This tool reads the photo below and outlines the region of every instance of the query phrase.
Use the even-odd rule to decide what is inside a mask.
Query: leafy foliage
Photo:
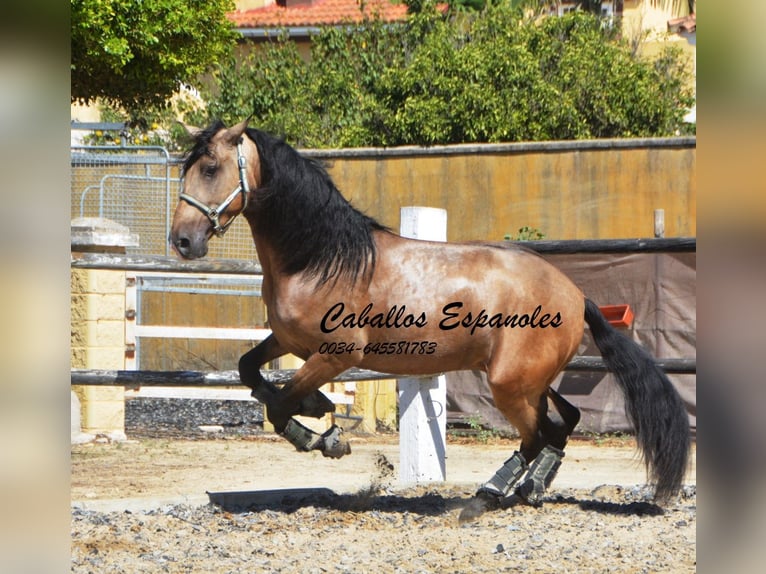
[[[252,114],[258,125],[302,147],[383,146],[622,137],[669,136],[683,130],[683,115],[694,100],[687,78],[688,70],[680,52],[669,49],[652,61],[634,57],[629,46],[598,18],[586,12],[529,20],[511,3],[490,3],[480,12],[452,12],[449,18],[439,14],[428,0],[423,0],[411,12],[405,25],[393,26],[371,19],[351,29],[327,28],[313,39],[310,61],[301,58],[294,44],[283,36],[254,50],[244,62],[227,61],[215,71],[216,94],[208,95],[209,107],[198,123],[217,117],[230,124]]]
[[[119,3],[112,0],[72,0],[83,9],[99,4],[100,19],[91,20],[87,26],[108,26],[93,49],[105,58],[96,72],[90,71],[88,58],[73,58],[73,66],[90,73],[88,97],[101,96],[112,102],[128,104],[150,121],[167,125],[172,114],[184,113],[188,123],[203,125],[218,117],[231,125],[251,115],[259,127],[287,138],[292,144],[303,147],[356,147],[623,137],[667,136],[688,131],[682,118],[693,102],[688,66],[679,50],[667,49],[651,60],[640,59],[618,33],[597,17],[582,11],[559,17],[539,17],[549,2],[488,0],[480,10],[454,9],[446,16],[437,11],[433,0],[407,0],[409,11],[406,23],[392,26],[373,17],[355,26],[326,28],[312,38],[311,57],[305,59],[285,33],[236,58],[225,50],[222,31],[214,42],[201,32],[195,46],[218,59],[210,82],[203,87],[206,107],[183,101],[180,108],[156,111],[160,95],[180,80],[158,85],[172,77],[190,78],[211,61],[187,68],[188,75],[162,74],[159,67],[148,66],[137,76],[129,68],[135,61],[146,67],[143,52],[134,49],[138,32],[118,35],[138,15],[124,16],[124,24],[108,23],[105,14],[116,14]],[[221,9],[229,1],[199,2],[199,13],[214,5]],[[153,0],[148,4],[171,6],[183,0]],[[141,90],[129,87],[128,77],[141,78]],[[73,98],[86,98],[77,93],[73,69]],[[73,23],[73,51],[78,26]]]
[[[520,227],[515,237],[510,234],[504,235],[504,240],[509,241],[520,241],[541,240],[545,238],[545,234],[538,229],[527,226]]]
[[[130,111],[149,106],[161,106],[184,84],[189,84],[228,53],[234,44],[236,35],[224,14],[234,8],[233,0],[71,0],[71,100],[88,104],[99,98],[115,106],[121,106]]]

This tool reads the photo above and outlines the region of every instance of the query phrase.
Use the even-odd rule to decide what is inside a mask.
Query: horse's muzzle
[[[185,259],[195,259],[203,257],[207,254],[208,248],[208,239],[206,235],[202,234],[195,234],[195,235],[180,233],[171,233],[168,240],[172,249],[181,257]]]

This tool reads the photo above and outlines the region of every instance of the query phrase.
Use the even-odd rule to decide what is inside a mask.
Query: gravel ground
[[[205,401],[186,402],[168,399],[133,399],[126,405],[129,442],[74,445],[72,451],[71,572],[78,573],[404,573],[555,572],[578,573],[696,573],[696,491],[695,466],[682,493],[662,509],[652,503],[630,440],[572,442],[560,474],[542,508],[532,508],[511,497],[503,508],[468,524],[459,524],[457,516],[480,482],[489,477],[515,447],[515,441],[448,444],[448,483],[404,488],[395,481],[398,448],[396,437],[355,437],[352,455],[336,461],[294,451],[279,438],[262,434],[260,413],[253,403]],[[213,424],[224,427],[215,440],[199,440],[206,436],[198,427]],[[190,493],[198,494],[194,503],[177,504],[178,499]],[[127,503],[138,495],[143,503],[138,507]],[[173,504],[162,502],[172,493]],[[143,504],[153,495],[155,504]]]
[[[125,412],[125,428],[127,435],[136,438],[162,438],[166,437],[199,438],[210,435],[199,428],[203,426],[220,426],[220,436],[237,437],[255,436],[263,433],[263,407],[258,401],[195,400],[160,398],[133,398],[126,401]]]
[[[246,508],[226,508],[212,504],[196,507],[177,505],[141,513],[74,510],[72,517],[72,573],[152,572],[217,573],[271,572],[278,573],[343,573],[551,572],[696,573],[696,487],[687,487],[675,503],[662,510],[647,501],[647,489],[604,487],[591,491],[569,489],[556,492],[540,509],[515,504],[466,525],[458,525],[457,512],[472,491],[454,487],[427,488],[418,487],[392,493],[367,491],[351,495],[320,494],[307,498],[296,497]]]

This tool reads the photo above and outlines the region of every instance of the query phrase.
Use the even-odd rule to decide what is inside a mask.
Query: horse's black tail
[[[604,317],[595,303],[585,299],[585,319],[590,327],[593,338],[609,371],[613,373],[625,398],[626,413],[635,430],[637,443],[642,455],[650,481],[656,485],[655,498],[660,502],[679,492],[687,468],[690,446],[690,434],[688,418],[682,399],[665,374],[656,364],[651,355],[636,343],[612,327]]]

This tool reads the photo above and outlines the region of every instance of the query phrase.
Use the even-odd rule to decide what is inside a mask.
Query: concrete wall
[[[448,212],[448,241],[501,240],[507,234],[513,235],[523,226],[538,228],[549,239],[653,237],[653,212],[659,208],[665,209],[666,236],[696,236],[696,138],[641,140],[612,140],[436,147],[425,151],[418,148],[400,148],[388,150],[350,150],[308,153],[331,163],[330,173],[341,191],[359,208],[394,229],[398,229],[400,206],[423,206],[445,208]]]
[[[71,269],[71,367],[77,369],[125,369],[125,273],[117,271],[83,270]],[[81,430],[88,434],[103,434],[120,439],[124,434],[124,391],[123,387],[75,386],[73,388],[81,403]]]
[[[121,370],[125,368],[126,273],[122,271],[72,269],[70,277],[70,329],[71,369]],[[124,387],[94,386],[72,386],[73,391],[80,403],[80,434],[72,423],[73,441],[78,434],[91,435],[104,435],[113,440],[125,440],[124,423]],[[72,252],[125,253],[126,246],[135,244],[137,240],[126,227],[110,220],[94,218],[73,219],[71,227]],[[77,409],[73,407],[72,412],[76,413]]]

